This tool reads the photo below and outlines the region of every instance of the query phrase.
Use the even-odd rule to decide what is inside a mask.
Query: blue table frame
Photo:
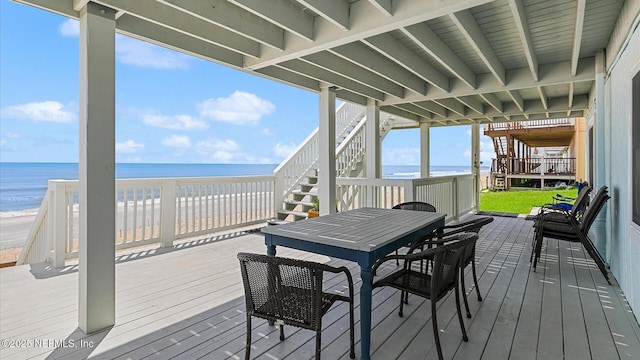
[[[280,225],[263,228],[268,255],[275,256],[277,246],[283,246],[356,262],[359,264],[362,282],[360,294],[361,359],[370,359],[371,316],[372,296],[372,267],[378,259],[432,232],[436,228],[444,225],[445,214],[415,211],[371,208],[358,209]]]

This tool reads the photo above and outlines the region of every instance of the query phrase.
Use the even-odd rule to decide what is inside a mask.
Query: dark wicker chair
[[[252,316],[280,323],[280,341],[284,340],[284,325],[290,325],[316,331],[316,359],[320,359],[321,343],[322,317],[336,301],[343,301],[349,303],[350,309],[350,357],[355,359],[354,342],[354,320],[353,281],[349,270],[345,267],[334,267],[319,263],[251,253],[239,253],[237,256],[240,262],[245,293],[247,324],[247,335],[245,359],[250,359],[251,339],[251,320]],[[348,296],[332,293],[323,292],[322,286],[324,272],[339,273],[344,273],[347,278],[349,290]]]
[[[411,202],[406,202],[398,204],[392,207],[392,209],[407,210],[418,211],[433,212],[437,212],[436,207],[431,204],[425,202],[413,201],[409,201]],[[399,265],[399,261],[397,260],[395,265]],[[396,249],[396,255],[399,253]]]
[[[421,242],[414,243],[408,252],[412,253],[419,249],[428,248],[441,245],[449,241],[452,235],[467,232],[478,234],[484,226],[494,221],[494,218],[490,216],[474,216],[473,218],[463,222],[449,225],[438,228],[435,233],[428,238]],[[474,242],[466,249],[463,261],[463,269],[471,264],[473,278],[478,301],[482,301],[482,297],[480,293],[475,263],[475,256],[476,242]],[[464,270],[460,274],[460,280],[467,318],[471,318],[471,315],[466,292],[466,288],[464,276]]]
[[[544,237],[555,238],[555,239],[581,243],[595,262],[609,284],[610,282],[604,261],[589,237],[589,230],[594,221],[606,202],[610,198],[607,187],[603,186],[598,191],[588,208],[580,218],[569,217],[567,221],[555,221],[553,217],[546,215],[537,220],[538,223],[535,229],[534,243],[534,247],[530,258],[533,262],[534,273],[541,254],[542,245]]]
[[[468,340],[460,306],[459,283],[460,273],[467,247],[476,241],[478,237],[475,233],[461,233],[445,239],[446,244],[416,253],[411,253],[404,255],[390,255],[382,259],[383,262],[398,259],[405,260],[402,269],[391,273],[373,283],[373,288],[388,286],[401,290],[399,316],[403,316],[404,292],[409,293],[429,299],[431,303],[432,323],[437,352],[439,359],[443,359],[436,313],[436,303],[454,289],[457,312],[464,341]],[[415,262],[429,260],[430,266],[416,266]]]

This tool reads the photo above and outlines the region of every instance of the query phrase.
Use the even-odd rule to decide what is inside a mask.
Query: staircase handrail
[[[336,177],[347,177],[354,176],[350,171],[357,168],[357,164],[362,161],[366,153],[365,137],[366,121],[361,120],[351,131],[341,144],[336,148]],[[386,136],[392,127],[393,120],[392,116],[386,113],[380,113],[380,143]],[[360,175],[355,173],[355,176]]]
[[[277,196],[282,196],[281,200],[287,197],[306,177],[309,171],[313,170],[316,166],[318,162],[318,127],[274,170],[278,186],[282,186],[279,190]],[[336,112],[336,139],[340,139],[347,132],[353,127],[353,125],[362,119],[366,113],[366,108],[360,105],[344,102],[338,108]],[[275,203],[280,203],[283,201],[278,201]]]

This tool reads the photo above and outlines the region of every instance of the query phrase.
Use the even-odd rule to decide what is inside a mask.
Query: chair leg
[[[403,311],[404,299],[405,295],[403,291],[401,291],[400,296],[400,301],[399,314],[398,312],[399,317],[403,317]]]
[[[474,280],[475,287],[477,295],[477,299],[478,301],[482,301],[482,297],[480,293],[478,282],[477,273],[476,271],[475,260],[471,263],[472,267],[472,272]]]
[[[542,246],[544,236],[540,233],[539,233],[536,240],[535,254],[534,255],[533,265],[534,273],[536,270],[537,264],[539,257],[540,259]]]
[[[349,355],[351,359],[355,359],[355,350],[354,323],[354,309],[353,302],[350,302],[350,355]]]
[[[280,341],[283,341],[285,339],[284,328],[284,324],[281,324],[280,327]]]
[[[461,309],[460,304],[459,284],[456,284],[455,291],[455,297],[456,301],[457,313],[461,328],[463,336],[463,341],[468,342],[468,336],[467,336],[464,322]]]
[[[315,358],[316,360],[320,360],[321,358],[321,330],[318,330],[316,333],[316,353]]]
[[[470,308],[469,308],[467,296],[466,291],[466,287],[464,277],[464,273],[462,270],[460,273],[460,282],[462,290],[463,299],[465,307],[466,313],[467,318],[471,318]]]
[[[247,333],[246,340],[245,357],[245,360],[250,360],[251,340],[251,327],[252,329],[251,322],[251,316],[247,316],[247,320],[246,322],[247,326],[246,333]]]
[[[443,359],[443,357],[439,336],[439,331],[437,322],[436,309],[436,301],[433,297],[431,300],[432,324],[433,328],[434,338],[435,340],[438,357],[441,360]]]

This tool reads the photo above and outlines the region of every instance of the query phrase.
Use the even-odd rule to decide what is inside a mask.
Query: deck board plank
[[[116,326],[109,330],[86,336],[77,329],[77,267],[70,265],[64,271],[45,269],[40,265],[0,269],[0,337],[24,337],[96,341],[98,348],[86,349],[54,348],[0,349],[1,359],[47,358],[76,359],[96,357],[120,359],[139,359],[244,358],[245,330],[244,297],[236,255],[238,251],[265,252],[264,239],[260,233],[240,236],[222,236],[194,240],[172,251],[143,251],[120,257],[117,266]],[[609,286],[580,244],[573,244],[547,239],[537,272],[529,270],[529,258],[533,233],[530,220],[497,217],[480,234],[476,255],[479,284],[484,301],[477,302],[470,270],[465,274],[472,318],[464,320],[471,341],[462,342],[453,293],[438,304],[438,320],[445,359],[464,360],[486,358],[534,359],[559,358],[625,359],[640,354],[640,327],[616,284]],[[429,302],[412,295],[403,318],[398,317],[399,293],[393,289],[383,288],[374,290],[372,320],[372,358],[435,358]],[[315,351],[314,332],[286,326],[287,339],[280,343],[277,329],[258,319],[253,319],[253,358],[312,359]],[[339,303],[325,316],[322,343],[323,359],[348,359],[348,306]],[[352,272],[355,284],[356,329],[356,355],[359,356],[359,296],[360,278],[357,264],[279,247],[278,255],[347,266]],[[328,276],[325,283],[330,288],[345,287],[337,276]],[[43,303],[42,298],[53,299]]]

